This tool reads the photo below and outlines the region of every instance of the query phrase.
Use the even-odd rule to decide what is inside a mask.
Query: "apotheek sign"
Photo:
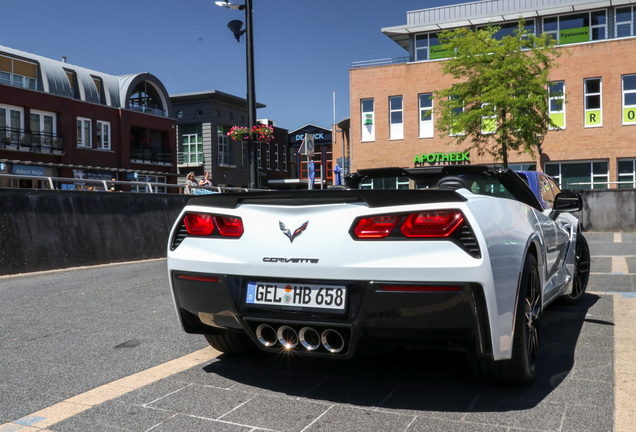
[[[470,164],[470,152],[449,152],[447,153],[433,153],[416,155],[414,159],[414,166],[420,166],[425,164],[436,165],[444,165],[451,164],[455,165],[464,164]]]

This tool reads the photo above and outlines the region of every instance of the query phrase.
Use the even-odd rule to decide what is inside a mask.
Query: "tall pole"
[[[246,58],[247,80],[247,95],[248,127],[250,131],[256,124],[256,102],[255,89],[254,66],[253,28],[252,11],[252,0],[245,0],[246,37]],[[249,180],[249,188],[259,188],[258,167],[256,161],[256,143],[251,141],[248,144],[248,158]]]

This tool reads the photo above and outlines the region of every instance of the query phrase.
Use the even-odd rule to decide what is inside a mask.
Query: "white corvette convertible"
[[[561,190],[543,173],[511,171],[478,166],[449,166],[430,168],[364,170],[348,178],[346,188],[309,191],[265,191],[192,197],[173,226],[168,245],[168,265],[170,284],[178,317],[185,332],[203,334],[214,348],[230,354],[247,354],[258,348],[271,352],[348,358],[357,353],[398,348],[463,350],[470,356],[474,371],[489,382],[526,386],[535,379],[540,340],[539,325],[544,307],[558,299],[573,303],[584,294],[589,276],[589,250],[573,212],[581,209],[581,196]]]

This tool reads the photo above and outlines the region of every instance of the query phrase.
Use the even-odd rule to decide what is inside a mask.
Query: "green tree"
[[[466,28],[440,32],[439,39],[443,50],[455,51],[455,56],[442,63],[443,73],[452,75],[457,81],[449,88],[435,92],[438,99],[436,130],[448,133],[459,144],[471,144],[464,150],[475,150],[478,155],[490,154],[495,161],[502,160],[504,167],[508,167],[508,155],[509,151],[533,153],[537,147],[540,137],[544,136],[550,127],[557,127],[550,119],[548,111],[549,96],[548,75],[561,53],[555,47],[556,41],[546,34],[537,37],[525,28],[525,22],[521,19],[514,32],[498,40],[494,36],[501,27],[491,26],[474,31]]]

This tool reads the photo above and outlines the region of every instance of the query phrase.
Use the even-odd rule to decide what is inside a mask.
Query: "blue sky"
[[[226,26],[233,19],[244,20],[244,12],[217,7],[212,0],[22,0],[3,3],[0,19],[0,45],[56,59],[66,56],[69,63],[113,75],[147,72],[159,77],[170,94],[216,90],[242,97],[246,96],[245,47],[244,37],[239,44]],[[279,127],[293,130],[310,123],[329,128],[334,118],[333,91],[336,99],[336,122],[349,116],[349,68],[356,61],[405,56],[406,52],[381,32],[381,28],[406,24],[406,11],[463,2],[458,0],[253,0],[256,100],[268,106],[258,110],[257,117],[275,120]]]

